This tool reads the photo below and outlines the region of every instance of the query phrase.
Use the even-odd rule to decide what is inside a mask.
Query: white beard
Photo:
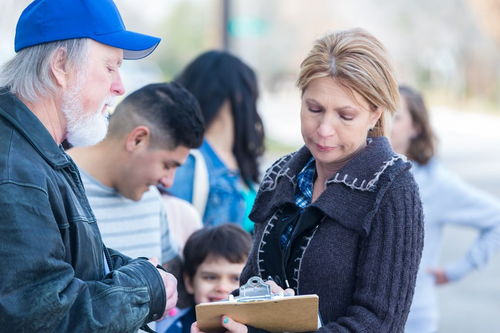
[[[108,126],[108,115],[101,112],[105,105],[112,105],[111,97],[109,97],[102,103],[100,108],[94,112],[88,115],[84,112],[80,96],[83,80],[79,80],[77,84],[69,91],[64,94],[62,104],[62,111],[66,119],[67,126],[66,139],[73,146],[88,146],[96,144],[105,138]]]

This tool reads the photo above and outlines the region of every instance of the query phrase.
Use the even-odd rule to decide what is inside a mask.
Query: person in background
[[[494,254],[500,250],[500,202],[492,197],[470,186],[444,167],[436,156],[435,136],[431,126],[427,107],[420,93],[408,86],[400,86],[401,104],[394,118],[391,139],[392,144],[396,152],[406,155],[413,163],[412,172],[419,187],[424,210],[425,230],[425,244],[418,274],[414,298],[406,326],[405,333],[426,333],[437,332],[439,318],[436,286],[459,280],[471,272],[484,266]],[[479,236],[463,257],[440,268],[439,263],[444,227],[448,224],[478,229]]]
[[[104,246],[94,215],[86,197],[77,167],[60,145],[66,139],[74,146],[95,144],[104,138],[107,128],[107,107],[113,98],[125,94],[119,71],[123,59],[139,59],[148,55],[157,47],[161,39],[126,30],[117,8],[111,0],[34,0],[24,9],[17,23],[15,42],[16,55],[1,68],[0,75],[0,178],[0,324],[3,332],[134,332],[147,323],[159,319],[175,306],[177,298],[176,279],[155,264],[153,260],[133,259]]]
[[[186,87],[199,101],[206,125],[205,139],[197,154],[193,154],[179,170],[173,185],[169,190],[171,194],[193,203],[200,212],[204,225],[210,226],[228,222],[236,223],[249,230],[253,227],[247,217],[255,197],[255,188],[259,180],[259,158],[264,152],[264,134],[262,121],[257,111],[256,104],[258,96],[258,91],[256,75],[252,69],[235,56],[223,51],[209,51],[200,55],[187,66],[175,80]]]
[[[245,283],[250,277],[272,278],[275,290],[290,288],[298,295],[317,294],[319,298],[320,332],[402,332],[410,309],[423,243],[423,214],[417,186],[410,171],[410,163],[393,151],[388,140],[387,120],[396,111],[399,100],[398,86],[384,47],[374,36],[361,29],[353,29],[329,34],[315,42],[309,54],[301,64],[298,85],[303,95],[300,114],[302,135],[305,145],[297,151],[281,158],[268,169],[262,181],[250,217],[255,223],[254,243],[240,280]],[[220,323],[230,332],[258,331],[223,315]],[[200,332],[195,323],[191,332]]]
[[[164,203],[155,185],[160,184],[167,188],[172,184],[176,169],[185,161],[190,149],[199,147],[203,138],[203,120],[197,100],[185,89],[177,83],[159,83],[147,85],[127,96],[117,107],[110,119],[108,133],[104,140],[93,146],[71,148],[68,153],[78,165],[87,196],[95,215],[105,243],[110,247],[132,257],[157,257],[163,265],[178,257],[171,240]]]
[[[201,217],[196,209],[191,203],[167,193],[162,193],[162,200],[166,209],[168,217],[167,221],[173,244],[177,253],[182,254],[186,241],[193,232],[203,227]]]
[[[234,224],[221,224],[214,227],[206,227],[193,233],[188,239],[184,248],[183,276],[185,285],[195,305],[202,303],[218,301],[226,299],[231,292],[239,287],[239,278],[251,248],[252,241],[250,234]],[[192,306],[187,308],[179,310],[175,316],[168,317],[158,324],[158,333],[183,333],[190,332],[191,326],[195,319],[195,308]]]

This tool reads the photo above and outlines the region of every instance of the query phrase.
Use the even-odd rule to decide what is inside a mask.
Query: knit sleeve
[[[358,260],[357,279],[352,304],[347,308],[345,316],[339,318],[335,321],[327,324],[318,331],[323,332],[403,332],[413,296],[417,272],[423,246],[423,217],[422,208],[417,188],[412,179],[408,178],[402,183],[393,184],[382,197],[379,207],[373,214],[370,232],[362,242]]]

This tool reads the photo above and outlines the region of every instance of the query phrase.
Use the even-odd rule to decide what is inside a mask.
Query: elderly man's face
[[[124,94],[124,89],[119,72],[123,57],[123,51],[119,49],[90,40],[89,44],[88,57],[82,68],[76,68],[76,73],[69,81],[67,90],[63,96],[62,110],[65,116],[67,124],[67,139],[73,146],[83,146],[95,144],[105,137],[107,130],[107,109],[112,103],[113,97]]]

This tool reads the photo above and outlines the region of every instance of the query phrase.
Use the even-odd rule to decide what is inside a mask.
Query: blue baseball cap
[[[27,47],[54,41],[78,38],[89,38],[106,45],[122,49],[124,53],[124,59],[139,59],[147,56],[154,51],[161,39],[159,38],[126,30],[118,9],[112,0],[34,0],[22,13],[17,23],[15,41],[15,51],[17,52]]]

